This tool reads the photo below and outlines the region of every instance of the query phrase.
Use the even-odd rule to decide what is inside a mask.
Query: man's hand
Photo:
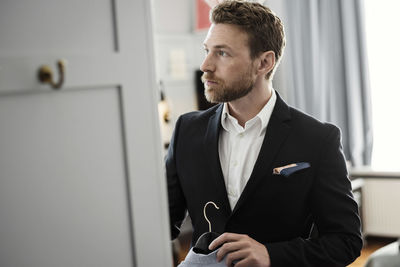
[[[208,249],[212,250],[216,249],[218,246],[222,245],[217,254],[217,262],[221,261],[226,255],[226,263],[228,267],[231,267],[233,262],[235,263],[234,267],[270,267],[270,261],[269,254],[265,246],[253,239],[246,235],[237,234],[233,233],[224,233],[213,241],[210,245]]]

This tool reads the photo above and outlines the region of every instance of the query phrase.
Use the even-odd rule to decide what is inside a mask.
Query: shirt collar
[[[277,99],[276,94],[274,89],[272,89],[272,95],[268,101],[265,105],[255,117],[246,122],[245,129],[239,125],[237,119],[230,115],[229,112],[228,104],[226,103],[223,104],[223,107],[221,119],[221,124],[224,129],[229,132],[229,131],[233,130],[231,126],[232,124],[235,131],[239,133],[243,132],[249,127],[256,123],[257,121],[261,121],[261,126],[259,131],[259,135],[264,134],[266,130],[268,124]],[[230,120],[230,125],[228,125],[228,120]]]

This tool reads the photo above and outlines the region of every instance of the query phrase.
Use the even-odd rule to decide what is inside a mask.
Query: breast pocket
[[[288,177],[295,173],[300,172],[311,167],[310,163],[306,162],[300,162],[298,163],[294,163],[279,167],[274,168],[273,170],[273,174],[276,175],[281,175],[285,177]]]

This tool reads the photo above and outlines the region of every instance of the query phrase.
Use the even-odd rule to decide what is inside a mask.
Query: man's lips
[[[206,84],[209,85],[213,85],[218,83],[215,81],[210,80],[206,80]]]

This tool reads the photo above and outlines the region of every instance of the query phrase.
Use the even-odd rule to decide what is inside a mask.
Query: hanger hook
[[[207,217],[206,214],[206,208],[208,204],[213,204],[216,209],[220,209],[219,208],[214,202],[210,201],[208,202],[204,205],[203,212],[204,217],[207,222],[208,222],[209,226],[209,232],[211,232],[211,223]]]

